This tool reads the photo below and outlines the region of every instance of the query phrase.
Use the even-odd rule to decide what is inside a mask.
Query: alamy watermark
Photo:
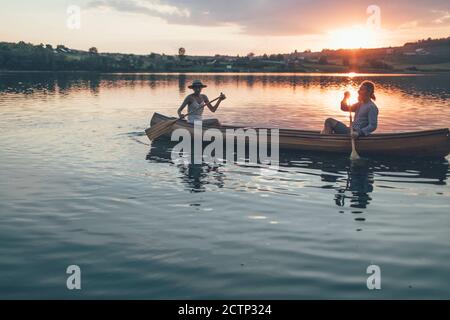
[[[171,141],[179,141],[172,150],[171,154],[171,158],[174,163],[180,164],[201,164],[206,163],[215,164],[230,163],[258,165],[263,175],[271,175],[277,172],[279,165],[279,129],[258,129],[248,128],[228,129],[222,130],[211,128],[205,130],[202,126],[202,121],[194,121],[193,131],[184,128],[180,128],[173,131],[171,137]]]
[[[381,270],[379,266],[377,265],[371,265],[367,267],[366,272],[366,273],[371,275],[368,278],[366,283],[369,290],[380,290],[381,288]]]
[[[67,267],[66,272],[66,273],[70,275],[67,279],[66,281],[66,285],[67,289],[72,290],[81,290],[81,270],[79,266],[77,265],[71,265]]]
[[[66,11],[68,16],[66,21],[66,25],[68,29],[72,30],[76,30],[81,29],[81,8],[78,6],[74,5],[70,5],[67,9]]]
[[[381,29],[381,8],[377,5],[369,5],[366,10],[367,14],[371,15],[367,18],[367,28],[370,30],[377,31]]]

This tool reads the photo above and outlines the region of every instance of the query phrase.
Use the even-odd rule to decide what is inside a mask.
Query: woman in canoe
[[[376,130],[378,119],[378,109],[374,102],[376,98],[374,93],[375,87],[373,83],[369,81],[364,81],[360,86],[358,93],[358,102],[352,105],[347,104],[350,94],[347,90],[344,94],[344,98],[341,103],[341,110],[351,112],[355,112],[355,117],[353,123],[353,137],[356,138],[362,136],[367,136]],[[333,118],[328,118],[325,122],[324,127],[321,133],[324,134],[350,134],[351,131],[349,127],[343,123]]]
[[[186,97],[181,105],[178,110],[179,117],[181,117],[183,109],[187,106],[187,114],[188,112],[187,121],[190,123],[194,123],[194,121],[203,121],[203,124],[208,125],[219,125],[219,121],[216,119],[202,119],[203,110],[205,105],[209,110],[214,113],[220,105],[221,101],[226,99],[225,95],[221,94],[214,107],[210,102],[207,96],[201,93],[202,89],[208,87],[199,80],[194,80],[188,88],[192,89],[194,92]]]

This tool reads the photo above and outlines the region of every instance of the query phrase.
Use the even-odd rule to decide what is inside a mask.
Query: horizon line
[[[350,50],[348,51],[366,50],[387,49],[403,47],[408,44],[417,44],[421,41],[434,41],[450,39],[450,35],[446,37],[438,38],[433,38],[429,37],[425,39],[424,38],[416,40],[404,42],[405,43],[393,46],[370,47],[350,48],[336,48],[338,49],[323,48],[318,51],[314,51],[309,49],[299,50],[295,49],[295,50],[289,53],[280,53],[282,52],[274,53],[267,53],[257,54],[253,52],[248,53],[243,55],[239,54],[217,53],[208,55],[192,54],[188,54],[185,56],[203,57],[226,56],[246,56],[252,53],[256,56],[273,55],[277,55],[281,54],[283,55],[295,53],[320,53],[324,51],[331,51]],[[55,48],[60,45],[64,46],[66,48],[71,50],[82,51],[88,52],[90,48],[82,49],[66,47],[66,45],[62,44],[54,44],[41,42],[38,44],[21,40],[16,42],[0,41],[0,43],[10,43],[17,44],[21,43],[30,44],[34,46],[46,45],[50,45]],[[143,56],[152,54],[156,54],[172,56],[172,55],[177,56],[177,53],[172,54],[168,54],[165,52],[150,52],[146,54],[142,53],[133,53],[109,51],[103,51],[99,50],[98,54],[112,54],[135,55],[141,55]]]

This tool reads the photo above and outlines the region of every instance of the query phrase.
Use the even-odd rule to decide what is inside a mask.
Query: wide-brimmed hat
[[[188,86],[188,88],[193,89],[195,87],[199,87],[204,88],[208,86],[204,84],[199,80],[194,80],[190,86]]]

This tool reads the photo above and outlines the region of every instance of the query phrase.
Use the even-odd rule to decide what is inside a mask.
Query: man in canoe
[[[188,112],[187,121],[192,124],[195,121],[203,121],[203,124],[208,125],[219,125],[219,121],[216,119],[202,119],[203,110],[205,105],[209,110],[214,113],[220,105],[221,101],[226,99],[225,95],[221,94],[214,106],[210,102],[207,96],[201,93],[202,89],[208,87],[199,80],[194,80],[188,88],[192,89],[194,92],[186,97],[181,105],[178,110],[179,117],[181,117],[183,109],[187,106],[187,114]]]
[[[347,90],[344,94],[344,98],[341,103],[341,110],[351,112],[355,112],[355,117],[353,123],[353,139],[362,136],[367,136],[376,130],[378,119],[378,109],[374,102],[376,98],[374,93],[375,87],[373,83],[369,81],[364,81],[360,86],[358,93],[358,102],[352,105],[347,104],[350,94]],[[351,131],[349,127],[343,123],[333,118],[328,118],[325,122],[323,130],[320,132],[323,134],[350,134]]]

